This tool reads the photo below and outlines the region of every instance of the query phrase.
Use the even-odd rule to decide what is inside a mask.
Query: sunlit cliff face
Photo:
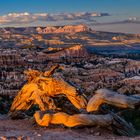
[[[89,30],[87,26],[83,25],[67,25],[63,27],[61,27],[49,26],[45,28],[43,28],[37,27],[36,30],[38,33],[42,34],[57,33],[75,33],[87,31]]]

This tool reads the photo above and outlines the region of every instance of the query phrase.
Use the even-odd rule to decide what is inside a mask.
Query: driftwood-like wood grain
[[[62,124],[68,127],[83,126],[93,126],[97,125],[102,126],[110,126],[108,125],[112,124],[113,118],[112,116],[108,114],[106,115],[101,115],[85,114],[81,114],[69,115],[63,112],[61,112],[54,114],[45,114],[43,115],[41,111],[37,111],[34,115],[36,122],[41,126],[49,126],[49,124]]]
[[[87,107],[87,111],[90,112],[94,111],[98,111],[100,106],[105,103],[121,108],[129,108],[136,109],[134,108],[138,106],[139,104],[140,106],[140,100],[139,98],[131,97],[133,96],[128,96],[120,94],[119,94],[116,92],[111,91],[111,90],[104,89],[100,89],[96,91],[94,96],[89,100]]]
[[[49,113],[44,114],[40,111],[37,111],[34,115],[35,120],[38,124],[38,125],[47,127],[51,124],[62,124],[68,127],[83,126],[99,126],[109,128],[107,127],[112,126],[112,130],[117,132],[118,134],[123,135],[130,136],[134,136],[136,131],[135,130],[132,125],[128,123],[122,118],[112,112],[109,113],[111,114],[101,115],[85,114],[81,114],[69,115],[63,112],[61,112],[53,114],[47,114]]]

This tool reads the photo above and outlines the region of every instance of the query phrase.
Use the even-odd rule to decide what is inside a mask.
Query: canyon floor
[[[98,140],[139,140],[140,138],[140,136],[138,136],[131,138],[123,136],[118,136],[114,134],[110,131],[105,129],[96,127],[88,128],[65,128],[62,126],[50,126],[49,128],[45,128],[34,125],[32,121],[28,119],[24,120],[13,120],[5,118],[0,120],[0,140],[58,140],[56,139],[65,140]]]

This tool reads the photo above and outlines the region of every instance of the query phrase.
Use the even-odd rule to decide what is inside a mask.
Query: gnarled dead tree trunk
[[[68,127],[83,126],[97,126],[106,127],[112,126],[112,130],[114,130],[121,135],[124,135],[131,136],[135,135],[135,130],[132,125],[128,123],[123,119],[117,115],[112,112],[112,113],[104,115],[100,115],[86,114],[81,114],[69,115],[63,112],[61,112],[53,114],[47,114],[49,113],[44,114],[40,111],[37,111],[34,115],[34,117],[37,123],[41,126],[49,126],[51,124],[62,124]]]
[[[90,112],[94,111],[98,111],[100,106],[105,103],[121,108],[130,108],[134,109],[138,106],[140,106],[140,99],[130,96],[123,95],[119,94],[116,92],[111,91],[106,89],[100,89],[96,91],[94,96],[89,100],[87,107],[87,111]]]
[[[109,114],[105,115],[101,115],[85,114],[81,114],[69,115],[63,112],[61,112],[54,114],[45,114],[43,115],[41,111],[37,111],[34,115],[36,122],[41,126],[48,126],[50,124],[63,124],[68,127],[83,126],[93,126],[97,125],[104,126],[108,126],[112,123],[113,119],[114,118],[110,115]]]

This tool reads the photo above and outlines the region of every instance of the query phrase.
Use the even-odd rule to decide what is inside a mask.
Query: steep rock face
[[[3,34],[10,34],[10,31],[8,31],[4,28],[0,28],[0,33]]]
[[[89,29],[87,26],[83,25],[65,25],[67,26],[59,27],[52,27],[54,26],[47,27],[43,29],[40,27],[36,28],[36,31],[39,33],[43,34],[56,33],[75,33],[79,32],[88,31]]]
[[[51,53],[47,54],[48,58],[55,59],[63,58],[70,57],[85,57],[89,55],[86,49],[81,45],[76,45],[74,46],[73,46],[62,49],[61,50],[54,53]]]

